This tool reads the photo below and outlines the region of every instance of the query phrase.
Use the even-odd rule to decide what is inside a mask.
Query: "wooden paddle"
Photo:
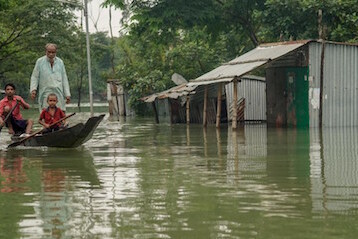
[[[16,99],[16,103],[11,109],[6,116],[4,120],[4,125],[0,126],[0,133],[3,127],[6,123],[6,122],[12,114],[12,113],[17,106],[18,105],[18,101]]]
[[[47,128],[42,128],[42,129],[35,132],[30,135],[29,136],[22,139],[16,142],[10,144],[8,147],[9,148],[15,147],[22,144],[22,143],[38,134],[44,131]],[[73,113],[71,114],[66,116],[56,121],[51,124],[50,124],[48,128],[50,128],[55,125],[64,120],[76,114],[77,113]]]

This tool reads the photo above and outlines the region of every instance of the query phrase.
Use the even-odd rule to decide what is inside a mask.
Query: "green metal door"
[[[308,90],[309,86],[308,81],[308,67],[299,67],[295,68],[286,68],[286,85],[287,99],[286,97],[287,103],[287,126],[290,127],[306,128],[309,127],[309,118],[308,95]]]

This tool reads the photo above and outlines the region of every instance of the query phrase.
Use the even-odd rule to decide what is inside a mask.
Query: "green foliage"
[[[357,41],[358,19],[358,14],[357,16],[358,6],[356,0],[331,0],[327,1],[307,0],[301,1],[303,0],[267,0],[266,2],[267,10],[263,13],[267,39],[272,40],[277,40],[277,36],[281,35],[282,38],[286,40],[291,39],[314,39],[318,38],[318,11],[320,8],[323,12],[323,24],[326,29],[325,31],[326,39],[334,41]]]
[[[173,73],[179,73],[188,80],[193,79],[211,70],[222,63],[246,52],[264,42],[272,42],[286,40],[313,39],[318,38],[318,10],[322,9],[326,40],[356,42],[358,38],[358,0],[194,0],[105,0],[103,6],[113,6],[121,9],[123,14],[122,22],[126,34],[118,38],[111,39],[104,33],[91,34],[92,85],[95,97],[104,99],[107,79],[119,79],[130,95],[130,104],[139,112],[145,112],[143,105],[139,98],[171,87],[175,84],[170,80]],[[36,59],[44,53],[44,45],[48,42],[53,42],[59,45],[58,56],[64,60],[70,80],[71,91],[74,97],[88,94],[88,83],[85,34],[77,24],[73,11],[81,7],[79,0],[54,1],[50,0],[0,0],[0,81],[2,85],[6,82],[11,81],[16,83],[21,94],[28,94],[29,79]]]
[[[165,83],[162,81],[163,77],[163,73],[158,70],[154,70],[150,72],[146,76],[142,77],[138,76],[137,77],[135,82],[130,82],[130,84],[125,86],[128,90],[128,94],[131,96],[129,100],[129,104],[136,110],[137,114],[142,115],[147,114],[146,109],[147,107],[140,101],[138,100],[147,92],[156,92],[161,91],[165,89]]]
[[[0,82],[3,86],[6,82],[13,81],[18,87],[20,93],[28,95],[29,80],[32,70],[39,52],[44,53],[44,47],[47,42],[52,42],[56,43],[61,47],[71,44],[73,33],[76,29],[73,10],[79,7],[78,2],[74,0],[69,0],[64,2],[44,0],[16,0],[11,1],[0,1],[0,19],[2,19],[0,23]]]
[[[356,0],[331,0],[327,1],[311,0],[185,0],[157,0],[151,1],[133,0],[129,1],[121,0],[108,0],[104,3],[124,10],[123,24],[127,27],[128,35],[121,37],[116,46],[119,60],[116,68],[116,72],[130,93],[132,106],[139,107],[138,98],[174,86],[170,79],[171,75],[176,72],[182,75],[187,79],[193,79],[210,70],[225,61],[229,60],[250,50],[262,42],[271,42],[284,40],[307,39],[314,39],[318,37],[318,9],[323,10],[323,24],[326,29],[326,39],[338,41],[357,41],[358,5]]]
[[[78,24],[73,11],[81,8],[81,1],[75,0],[58,1],[48,0],[24,0],[4,1],[0,0],[0,7],[0,42],[0,87],[9,82],[14,82],[17,86],[17,93],[24,96],[28,96],[30,77],[37,58],[45,54],[44,45],[49,42],[58,44],[58,51],[57,56],[61,58],[65,63],[71,89],[72,98],[79,98],[81,94],[88,95],[88,77],[86,53],[86,41],[84,33]],[[110,66],[109,62],[110,48],[110,39],[103,33],[91,34],[92,81],[95,97],[103,99],[106,94],[106,82]]]

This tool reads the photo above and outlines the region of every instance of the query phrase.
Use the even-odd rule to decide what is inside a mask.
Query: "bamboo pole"
[[[206,127],[207,125],[207,108],[208,92],[208,87],[206,84],[204,92],[204,99],[203,114],[203,127]]]
[[[186,99],[186,124],[190,124],[190,96],[187,96]]]
[[[232,104],[233,108],[232,123],[232,129],[236,129],[237,127],[237,78],[235,78],[233,82],[234,86],[233,84],[233,100]]]
[[[222,83],[219,83],[218,88],[217,106],[217,108],[216,123],[216,127],[219,128],[220,126],[221,113],[221,109],[222,93]]]

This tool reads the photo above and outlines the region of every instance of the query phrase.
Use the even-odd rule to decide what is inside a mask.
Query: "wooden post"
[[[159,119],[157,110],[156,105],[154,100],[152,103],[152,104],[155,116],[155,121],[158,125],[159,122]]]
[[[117,118],[118,122],[120,118],[119,113],[118,95],[118,89],[116,83],[113,81],[112,80],[111,86],[111,90],[112,100],[114,108],[114,113],[116,114]]]
[[[113,116],[114,112],[114,106],[112,98],[111,83],[109,82],[107,82],[107,99],[109,107],[109,112],[110,116]]]
[[[219,128],[220,126],[221,113],[221,109],[222,93],[222,83],[219,83],[218,88],[217,106],[217,108],[216,123],[216,127]]]
[[[204,99],[203,114],[203,127],[206,127],[207,125],[207,108],[208,92],[208,87],[209,86],[205,85],[204,95]]]
[[[124,90],[122,85],[118,85],[117,92],[118,90],[118,111],[120,112],[118,112],[120,116],[125,116],[125,109],[124,94]]]
[[[238,90],[237,92],[237,79],[236,76],[233,82],[234,86],[233,84],[233,100],[232,104],[233,108],[232,123],[232,129],[236,129],[237,127],[237,98],[238,100],[237,94]]]
[[[325,51],[325,40],[322,40],[321,56],[320,69],[320,87],[319,104],[319,128],[321,129],[323,125],[323,102],[324,78],[324,69]]]
[[[186,99],[186,124],[190,124],[190,96],[187,96]]]

